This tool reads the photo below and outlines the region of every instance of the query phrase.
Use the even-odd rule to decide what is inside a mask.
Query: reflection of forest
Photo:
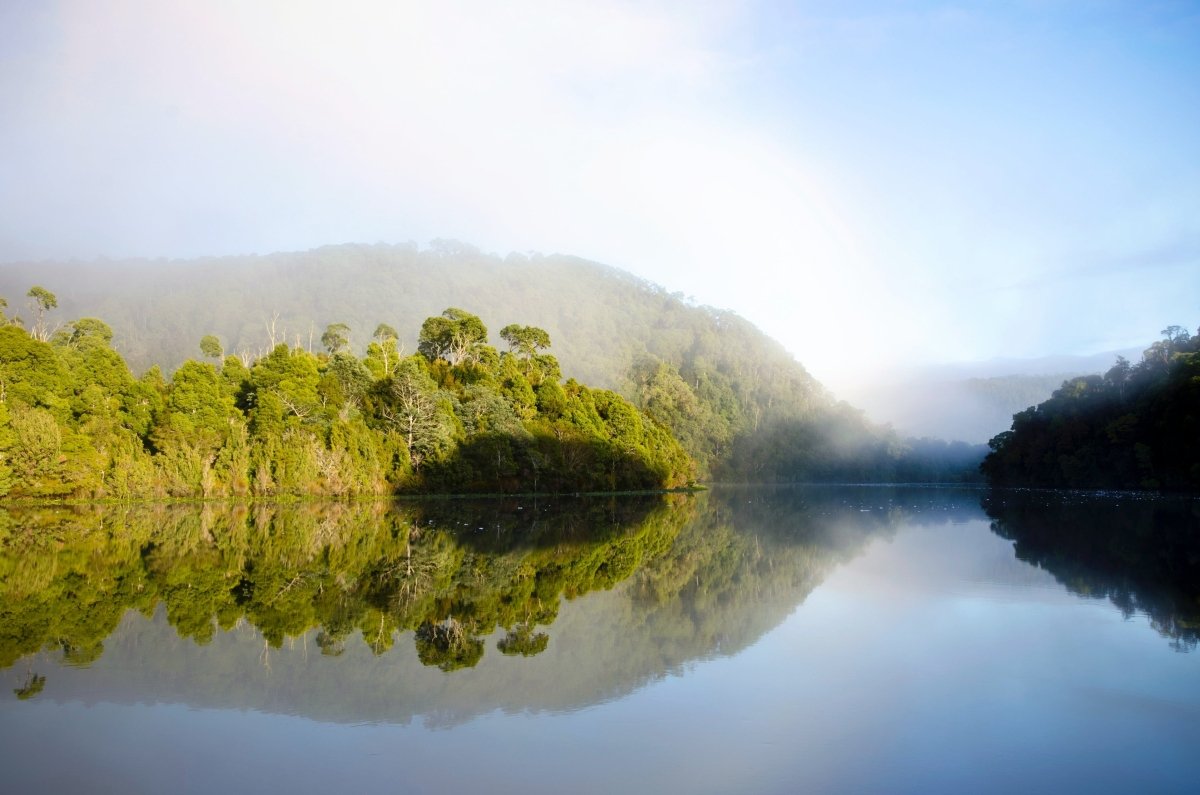
[[[417,714],[445,722],[486,709],[566,709],[618,695],[697,659],[736,652],[782,620],[838,564],[855,556],[873,535],[891,532],[897,520],[976,511],[969,495],[948,491],[749,490],[727,489],[700,496],[576,500],[552,505],[516,502],[330,503],[248,508],[55,508],[2,515],[0,530],[0,666],[43,651],[11,674],[36,669],[50,677],[43,697],[167,700],[302,713],[337,720],[405,720]],[[417,653],[386,652],[407,632]]]
[[[1200,501],[1184,497],[1164,497],[1127,493],[1118,496],[1080,492],[1003,490],[990,493],[983,502],[995,533],[1014,542],[1016,557],[1051,573],[1068,590],[1083,597],[1107,598],[1128,617],[1136,613],[1146,613],[1153,627],[1182,651],[1195,648],[1200,637]]]
[[[150,615],[160,603],[178,635],[204,644],[244,619],[260,631],[270,648],[315,628],[322,653],[336,656],[356,630],[376,654],[389,649],[399,630],[417,630],[444,654],[455,652],[475,635],[553,621],[561,597],[611,587],[631,574],[646,557],[660,554],[693,510],[683,498],[661,499],[581,500],[565,505],[456,502],[396,505],[382,502],[326,503],[251,508],[159,506],[151,509],[53,508],[4,514],[2,558],[3,607],[0,666],[46,646],[61,647],[68,663],[89,663],[101,654],[103,641],[129,607]]]

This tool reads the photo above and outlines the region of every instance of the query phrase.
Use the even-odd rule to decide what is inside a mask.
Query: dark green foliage
[[[1066,380],[1048,401],[1014,415],[1012,429],[993,438],[982,469],[991,483],[1001,485],[1073,488],[1200,490],[1200,335],[1193,337],[1174,325],[1163,332],[1166,338],[1147,349],[1136,366],[1121,358],[1105,375]]]
[[[534,627],[526,623],[522,623],[512,630],[502,639],[497,643],[497,647],[503,654],[511,656],[518,655],[525,657],[534,656],[544,651],[548,647],[549,637],[546,633],[534,632]]]
[[[451,617],[442,623],[425,623],[417,630],[415,637],[418,656],[423,665],[435,666],[445,672],[474,667],[482,657],[484,652],[484,645],[481,639],[470,636],[462,624]]]
[[[1118,505],[1103,496],[1066,492],[1025,492],[1008,491],[990,493],[983,502],[996,534],[1013,541],[1017,558],[1047,570],[1070,591],[1084,597],[1108,599],[1128,617],[1140,612],[1148,616],[1153,627],[1182,650],[1195,649],[1200,640],[1200,508],[1193,499],[1182,497],[1122,498]]]

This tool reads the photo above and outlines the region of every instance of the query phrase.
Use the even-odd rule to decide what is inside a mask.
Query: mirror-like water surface
[[[1197,500],[934,489],[842,488],[720,488],[692,497],[540,501],[324,504],[250,508],[41,509],[0,516],[0,735],[6,790],[241,791],[262,788],[325,792],[369,788],[408,792],[667,792],[1194,791],[1192,762],[1200,736],[1200,504]]]

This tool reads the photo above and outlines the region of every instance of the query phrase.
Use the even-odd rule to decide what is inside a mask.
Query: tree
[[[381,343],[387,340],[397,340],[399,336],[397,331],[391,326],[385,323],[381,323],[377,325],[372,337]]]
[[[549,637],[546,633],[534,633],[534,627],[528,623],[521,623],[512,630],[508,632],[506,636],[497,643],[497,648],[502,653],[509,656],[519,655],[525,657],[534,656],[544,651],[548,647]]]
[[[321,342],[330,354],[334,354],[348,347],[349,343],[349,335],[350,329],[346,324],[340,323],[336,323],[328,325],[321,337]]]
[[[398,340],[399,336],[396,330],[388,324],[381,323],[376,326],[373,336],[375,343],[368,346],[368,358],[377,358],[382,364],[381,369],[381,378],[391,375],[392,362],[399,359]]]
[[[442,418],[438,405],[434,383],[410,357],[385,386],[380,414],[384,420],[399,430],[403,436],[412,468],[417,469],[428,455],[448,439],[450,432]]]
[[[1190,339],[1190,335],[1184,327],[1177,325],[1169,325],[1160,332],[1165,338],[1167,355],[1185,349]]]
[[[39,286],[33,286],[26,295],[30,300],[30,309],[36,313],[36,319],[32,335],[36,339],[43,342],[48,341],[50,333],[46,325],[45,316],[49,310],[57,307],[57,300],[54,294]]]
[[[478,349],[486,344],[488,330],[479,317],[461,309],[450,307],[439,316],[427,318],[422,325],[418,340],[418,352],[431,361],[438,358],[446,359],[452,365],[475,360],[478,355]]]
[[[463,625],[452,617],[443,622],[439,623],[424,623],[415,634],[415,642],[419,660],[426,666],[436,666],[445,672],[474,667],[483,656],[484,648],[482,640],[471,636]]]
[[[79,347],[94,343],[104,346],[110,346],[114,335],[112,328],[102,320],[95,318],[81,318],[71,323],[68,327],[67,341],[70,346]]]
[[[500,333],[501,338],[509,344],[510,351],[524,359],[528,359],[536,354],[538,350],[550,348],[551,343],[549,333],[542,329],[534,326],[523,326],[516,324],[510,324],[502,329]]]
[[[203,355],[208,358],[221,359],[224,353],[222,344],[217,336],[209,334],[204,336],[200,341],[200,349]]]

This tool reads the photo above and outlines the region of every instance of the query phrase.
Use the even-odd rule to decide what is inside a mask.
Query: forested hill
[[[820,388],[779,345],[733,314],[690,305],[678,295],[617,269],[569,256],[512,254],[502,258],[453,241],[436,241],[424,250],[414,245],[332,245],[309,251],[196,259],[13,263],[0,266],[0,291],[22,315],[17,299],[36,283],[56,294],[62,320],[91,316],[103,318],[114,329],[114,344],[136,373],[156,364],[168,371],[197,354],[198,339],[207,334],[219,335],[228,353],[261,355],[272,349],[270,327],[274,319],[275,341],[318,350],[320,335],[329,322],[349,325],[351,349],[364,351],[378,322],[385,322],[400,331],[401,350],[414,351],[420,322],[450,306],[466,307],[496,331],[515,316],[549,332],[565,376],[604,388],[620,388],[634,356],[645,351],[675,359],[692,346],[700,329],[720,330],[730,347],[753,354],[763,366],[787,364],[807,391]]]
[[[42,285],[60,298],[56,318],[101,317],[114,329],[113,343],[137,373],[156,363],[169,370],[197,353],[202,336],[219,336],[225,351],[250,361],[270,352],[278,342],[317,352],[325,326],[338,323],[348,326],[350,351],[364,351],[379,323],[401,330],[400,348],[412,352],[420,320],[455,305],[476,314],[493,330],[517,317],[550,333],[564,376],[619,391],[669,429],[701,465],[701,476],[740,480],[915,480],[955,478],[983,454],[966,446],[923,442],[916,451],[848,405],[839,403],[782,347],[737,314],[699,305],[622,271],[569,256],[513,255],[501,258],[455,242],[437,241],[425,250],[413,245],[339,245],[306,252],[185,260],[104,261],[89,263],[13,263],[0,268],[0,292],[16,305],[31,285]]]
[[[1136,365],[1121,358],[1106,374],[1069,379],[1047,401],[1014,415],[1012,428],[994,438],[982,469],[994,485],[1060,488],[1162,489],[1200,491],[1200,334],[1193,336],[1177,325],[1164,330],[1164,339],[1153,344]]]

